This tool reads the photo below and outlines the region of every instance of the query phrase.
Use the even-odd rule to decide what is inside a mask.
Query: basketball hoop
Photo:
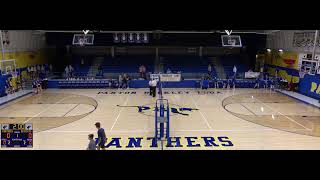
[[[74,35],[73,39],[72,44],[78,46],[93,45],[94,37],[94,35],[92,34],[74,34]]]
[[[79,41],[79,46],[83,47],[85,44],[85,39],[84,38],[80,38]]]
[[[236,44],[236,40],[232,39],[232,38],[229,34],[228,37],[228,44],[232,46],[235,46]]]

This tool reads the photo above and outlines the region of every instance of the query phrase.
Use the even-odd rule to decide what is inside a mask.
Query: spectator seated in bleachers
[[[233,89],[236,88],[236,76],[233,76],[231,80],[230,86],[231,84]]]
[[[267,73],[265,73],[264,76],[263,80],[263,84],[264,88],[268,88],[268,85],[269,77]]]
[[[39,64],[37,65],[36,66],[37,77],[38,77],[41,71],[41,66]]]
[[[41,69],[40,73],[45,73],[45,68],[44,64],[41,65]]]
[[[235,78],[233,77],[230,79],[229,75],[226,76],[226,81],[224,83],[223,88],[225,88],[229,89],[231,85],[234,87],[235,87]]]
[[[68,64],[65,68],[65,76],[68,80],[70,78],[69,73],[70,69],[69,71],[69,67]]]
[[[28,66],[27,69],[27,75],[30,79],[31,77],[31,66]]]
[[[50,75],[49,74],[49,66],[50,65],[46,64],[45,63],[44,68],[46,76]]]
[[[103,76],[103,66],[101,65],[99,65],[98,70],[99,71],[98,74],[99,76]]]
[[[5,85],[6,93],[7,94],[12,94],[13,92],[13,88],[11,78],[9,77],[6,81]]]
[[[170,68],[167,68],[166,74],[171,74],[172,72]]]
[[[276,81],[276,77],[272,77],[271,79],[270,77],[270,89],[274,90],[275,88]]]
[[[130,77],[126,74],[123,75],[123,81],[122,79],[123,84],[122,88],[125,89],[129,89],[129,85]]]
[[[30,66],[30,79],[34,79],[35,75],[34,76],[35,71],[34,66]]]
[[[118,83],[119,87],[117,88],[122,88],[123,86],[123,77],[120,73],[118,80]]]
[[[233,77],[236,77],[237,71],[237,69],[235,65],[234,65],[233,69],[233,73],[234,73]]]
[[[143,65],[142,64],[139,68],[139,72],[141,80],[142,79],[146,79],[146,67]]]
[[[259,88],[260,86],[260,77],[258,76],[255,81],[254,89],[255,88]]]
[[[217,76],[213,75],[212,78],[214,84],[214,88],[219,88],[219,86]]]
[[[34,91],[34,93],[38,94],[38,93],[42,91],[41,82],[38,78],[36,81],[35,79],[32,83],[32,87]]]
[[[212,67],[210,63],[208,66],[208,74],[211,75],[212,71]]]
[[[73,77],[74,75],[74,69],[70,63],[69,68],[69,77]]]
[[[23,79],[21,74],[17,76],[16,85],[17,83],[17,91],[22,90],[23,90]]]

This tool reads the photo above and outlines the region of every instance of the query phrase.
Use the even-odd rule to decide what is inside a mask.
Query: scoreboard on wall
[[[1,124],[1,147],[4,148],[8,148],[29,147],[33,147],[33,128],[32,124],[28,123],[26,124]]]

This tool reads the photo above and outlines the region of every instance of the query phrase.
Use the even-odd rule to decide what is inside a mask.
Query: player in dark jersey
[[[208,77],[204,76],[201,81],[201,89],[208,89],[209,87],[209,82]]]
[[[230,87],[230,83],[231,85],[232,81],[228,75],[226,77],[225,88],[229,89]]]
[[[276,89],[275,88],[276,77],[272,77],[274,78],[270,78],[270,89],[272,90]]]
[[[35,79],[32,83],[32,87],[34,91],[34,93],[38,93],[37,82]]]
[[[11,83],[10,85],[10,80],[9,77],[6,81],[5,86],[7,93],[8,94],[14,93],[12,91]]]
[[[98,130],[97,135],[98,133],[98,145],[97,149],[100,150],[100,148],[103,150],[105,150],[105,146],[106,140],[107,139],[106,136],[105,132],[103,128],[101,128],[101,126],[100,122],[96,122],[95,125]]]
[[[258,76],[255,81],[255,85],[254,88],[259,88],[260,84],[260,80],[259,76]]]
[[[32,83],[32,88],[33,88],[35,93],[37,94],[42,91],[41,82],[41,81],[37,79],[38,80],[34,80]]]
[[[214,74],[213,77],[214,88],[218,88],[219,87],[217,78]]]
[[[231,84],[234,90],[235,87],[236,81],[236,80],[235,76],[233,76],[231,80]]]
[[[264,88],[268,88],[268,83],[269,79],[268,74],[265,74],[264,77],[263,81],[264,83]]]
[[[228,82],[229,84],[229,76],[227,74],[226,79],[227,80],[223,82],[223,88],[227,88],[229,86]]]

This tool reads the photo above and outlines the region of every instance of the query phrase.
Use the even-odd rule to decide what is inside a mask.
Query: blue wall
[[[5,77],[4,77],[0,75],[0,97],[2,97],[6,95],[5,92]]]
[[[0,73],[0,97],[6,96],[5,87],[6,79],[7,81],[8,77],[11,77],[11,75],[7,75],[3,76],[1,74],[1,70]]]
[[[299,92],[307,96],[320,100],[320,75],[305,75],[303,79],[300,79],[299,88]]]

